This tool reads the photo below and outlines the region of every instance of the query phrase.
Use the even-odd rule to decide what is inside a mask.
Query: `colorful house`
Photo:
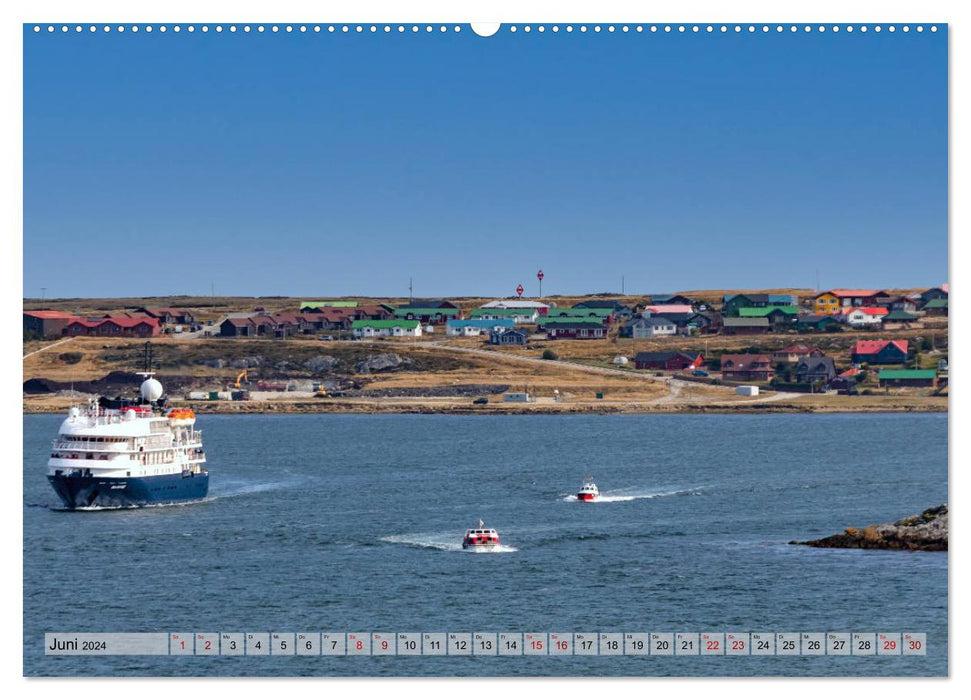
[[[934,299],[947,299],[949,295],[949,284],[944,284],[939,287],[931,288],[925,291],[920,294],[921,301],[925,305],[930,301]]]
[[[621,330],[621,337],[640,338],[651,338],[659,336],[674,336],[677,332],[677,324],[673,321],[665,317],[652,315],[645,317],[638,317],[628,322]]]
[[[302,301],[299,308],[301,312],[313,312],[323,308],[353,308],[358,306],[358,302],[353,300],[329,300],[325,301]]]
[[[890,296],[882,290],[866,289],[838,289],[827,291],[814,296],[813,304],[814,314],[819,315],[834,315],[842,313],[843,309],[855,307],[876,307],[889,300]]]
[[[419,337],[423,334],[421,324],[418,320],[396,319],[394,320],[364,320],[354,321],[352,325],[352,332],[355,338],[392,337]]]
[[[820,357],[824,356],[823,351],[818,348],[809,346],[802,343],[796,343],[772,352],[772,360],[774,365],[779,363],[790,364],[797,363],[799,360],[810,357]]]
[[[819,383],[827,384],[833,380],[837,375],[834,360],[829,357],[805,357],[797,362],[792,369],[797,382],[814,384]]]
[[[631,307],[615,299],[604,299],[600,300],[592,300],[580,302],[573,306],[574,309],[592,309],[605,310],[610,312],[611,318],[626,319],[630,318],[633,312]]]
[[[893,330],[917,328],[923,327],[923,323],[920,317],[914,314],[899,309],[895,309],[881,318],[881,327],[887,330]]]
[[[137,309],[135,313],[157,319],[161,325],[193,325],[196,321],[195,317],[190,310],[180,308],[173,308],[141,307]]]
[[[796,327],[799,332],[838,332],[843,330],[843,325],[835,315],[804,315],[796,317]]]
[[[549,319],[564,318],[583,320],[593,319],[603,323],[611,323],[614,319],[614,310],[610,308],[600,307],[574,307],[572,308],[551,308],[545,318]],[[538,319],[538,324],[542,324],[543,319]]]
[[[727,317],[723,319],[722,333],[726,335],[759,335],[768,333],[770,329],[770,323],[768,319],[764,317],[758,318]]]
[[[937,388],[937,371],[933,369],[880,369],[878,377],[880,387],[920,387]]]
[[[65,326],[62,331],[62,336],[96,336],[119,337],[152,337],[160,334],[161,328],[157,320],[152,318],[138,318],[112,317],[94,320],[78,318]]]
[[[61,336],[65,327],[73,321],[78,320],[77,316],[63,312],[51,310],[40,310],[36,311],[23,311],[23,333],[31,332],[41,337]]]
[[[480,308],[487,309],[493,309],[497,308],[504,309],[514,309],[534,311],[540,316],[546,316],[551,307],[549,304],[535,301],[519,299],[507,299],[503,300],[496,300],[485,304]]]
[[[493,307],[489,308],[484,307],[471,310],[470,318],[475,319],[493,320],[498,319],[511,319],[517,324],[535,324],[539,316],[538,310],[534,308],[505,308]]]
[[[889,313],[888,309],[884,307],[858,307],[851,310],[844,309],[840,314],[846,324],[855,327],[875,326],[880,324],[881,320]]]
[[[527,343],[528,335],[525,331],[517,329],[501,330],[491,330],[489,338],[489,344],[496,345],[504,345],[525,346]]]
[[[423,324],[441,324],[446,322],[450,319],[456,319],[461,318],[461,313],[459,308],[443,306],[426,307],[410,306],[399,307],[394,310],[394,319],[412,320],[419,321]]]
[[[636,369],[679,371],[687,369],[696,369],[704,365],[704,359],[700,353],[671,352],[643,352],[637,354],[634,359]]]
[[[860,340],[855,343],[851,350],[851,358],[853,363],[887,364],[904,364],[908,358],[908,340]]]
[[[948,297],[938,298],[927,301],[922,308],[926,316],[948,316]]]
[[[767,354],[723,354],[720,359],[722,376],[725,380],[736,381],[748,381],[755,380],[768,381],[776,374],[773,366],[771,356]]]
[[[562,320],[549,320],[543,321],[547,336],[550,340],[561,339],[602,339],[607,337],[607,327],[601,323],[594,321],[566,319]]]
[[[643,315],[653,315],[666,316],[669,314],[685,314],[690,315],[694,313],[693,307],[686,304],[648,304],[643,311]]]
[[[473,336],[477,336],[490,333],[494,331],[502,332],[513,328],[516,323],[511,319],[500,319],[496,320],[482,319],[467,319],[463,320],[449,320],[446,324],[446,335],[451,336],[461,336],[466,337]]]

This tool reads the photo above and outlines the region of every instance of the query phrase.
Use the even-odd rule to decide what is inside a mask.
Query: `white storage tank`
[[[628,358],[623,356],[618,356],[613,359],[613,365],[623,366],[628,364]]]
[[[735,394],[743,396],[755,396],[759,395],[759,387],[750,385],[744,385],[736,387]]]

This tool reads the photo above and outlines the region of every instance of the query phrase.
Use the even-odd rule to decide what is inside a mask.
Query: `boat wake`
[[[100,512],[123,511],[138,511],[154,509],[189,506],[207,502],[212,498],[208,498],[165,503],[153,503],[110,506],[105,505],[101,506],[94,505],[90,506],[80,506],[73,508],[69,508],[62,506],[48,506],[49,510],[56,512]]]
[[[290,482],[284,481],[260,482],[244,482],[223,482],[219,484],[219,490],[214,493],[210,492],[205,501],[213,501],[222,498],[228,498],[242,496],[276,490],[286,487]]]
[[[514,547],[501,544],[489,551],[485,551],[472,549],[464,550],[461,543],[461,536],[456,537],[455,533],[414,533],[381,537],[381,541],[392,544],[397,544],[420,548],[433,549],[441,551],[478,553],[483,554],[493,554],[515,552],[519,550]]]
[[[607,503],[626,502],[645,499],[650,499],[673,496],[690,496],[703,495],[702,487],[692,487],[690,488],[666,488],[662,490],[647,490],[636,488],[622,489],[601,492],[600,497],[588,503]],[[580,501],[575,494],[568,494],[561,500],[576,502]]]

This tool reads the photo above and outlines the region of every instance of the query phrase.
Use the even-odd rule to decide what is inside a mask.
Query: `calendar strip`
[[[101,655],[210,656],[478,656],[490,657],[547,656],[650,656],[665,657],[688,656],[860,656],[926,656],[926,633],[871,632],[485,632],[220,632],[118,633],[45,633],[45,656]]]

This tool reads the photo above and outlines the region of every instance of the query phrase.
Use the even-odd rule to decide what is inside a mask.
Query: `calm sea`
[[[943,675],[947,673],[947,554],[813,549],[786,543],[838,533],[848,526],[890,521],[947,501],[947,421],[945,415],[512,416],[322,415],[200,416],[211,473],[210,500],[195,505],[87,513],[61,512],[43,471],[62,416],[24,417],[24,672],[28,675],[449,675],[823,675]],[[72,657],[44,657],[43,634],[48,631],[135,632],[305,631],[388,632],[532,632],[763,631],[927,632],[926,657]],[[480,519],[498,530],[509,552],[470,556],[460,549],[461,534]],[[594,476],[606,498],[599,504],[582,504],[568,500],[586,474]]]

